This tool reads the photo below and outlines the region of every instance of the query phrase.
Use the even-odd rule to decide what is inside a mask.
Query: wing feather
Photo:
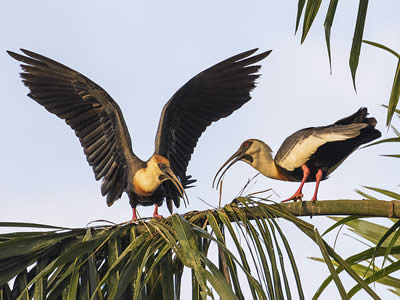
[[[83,75],[49,58],[30,51],[21,49],[25,55],[7,51],[13,58],[23,63],[21,77],[23,82],[30,90],[28,96],[44,107],[50,112],[65,120],[68,125],[72,128],[79,139],[89,164],[93,169],[96,180],[103,178],[101,190],[103,196],[107,195],[107,202],[110,206],[115,200],[119,199],[127,184],[127,160],[134,161],[139,159],[132,153],[130,136],[120,109],[116,102],[99,86]]]
[[[323,145],[329,142],[341,141],[353,138],[360,134],[360,130],[368,126],[368,124],[358,123],[359,124],[339,125],[334,125],[323,127],[313,127],[300,130],[288,137],[282,144],[275,157],[275,163],[279,166],[289,171],[292,171],[304,165],[315,152]]]
[[[254,49],[239,54],[225,60],[209,68],[195,76],[177,91],[166,104],[162,111],[155,142],[155,154],[163,155],[169,159],[173,170],[183,181],[186,177],[186,169],[194,149],[200,136],[211,123],[228,116],[251,99],[250,93],[255,86],[255,81],[261,75],[257,74],[261,65],[253,65],[268,56],[271,51],[267,51],[256,55],[252,55],[259,49]]]

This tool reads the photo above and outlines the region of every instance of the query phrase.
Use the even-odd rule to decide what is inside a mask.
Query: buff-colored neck
[[[144,196],[150,196],[158,187],[161,183],[159,177],[161,172],[158,166],[158,161],[156,156],[152,156],[147,163],[146,168],[142,168],[137,171],[133,178],[133,184],[135,192],[139,195]]]
[[[262,149],[262,150],[256,152],[256,153],[252,154],[253,160],[254,161],[250,164],[261,173],[265,176],[274,179],[287,181],[288,180],[286,176],[281,173],[276,165],[274,160],[270,151],[270,149]]]

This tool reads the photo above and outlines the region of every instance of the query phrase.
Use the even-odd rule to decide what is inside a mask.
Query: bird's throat
[[[258,157],[256,157],[251,165],[261,173],[265,176],[270,178],[279,180],[288,181],[289,179],[285,175],[280,172],[270,152],[263,151],[261,152],[262,151],[258,152]]]
[[[152,167],[152,165],[149,165],[145,168],[143,168],[137,171],[133,178],[133,182],[134,192],[139,195],[142,196],[151,196],[161,183],[159,176],[155,168]]]

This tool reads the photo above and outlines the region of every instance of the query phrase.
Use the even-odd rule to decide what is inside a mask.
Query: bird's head
[[[155,190],[159,187],[162,182],[169,180],[173,183],[182,198],[185,194],[184,189],[182,185],[177,177],[172,170],[170,166],[169,160],[162,156],[158,155],[153,155],[147,162],[146,167],[138,170],[134,176],[133,180],[133,184],[135,192],[140,195],[144,196],[148,196],[152,195]]]
[[[175,186],[179,192],[180,196],[184,196],[184,189],[181,183],[177,177],[171,169],[169,160],[162,156],[158,155],[153,155],[152,159],[156,165],[156,172],[160,181],[160,184],[165,181],[170,180]]]
[[[222,178],[228,169],[234,164],[239,161],[245,162],[249,164],[254,168],[258,169],[257,164],[260,163],[260,158],[261,154],[267,155],[272,160],[272,150],[268,145],[261,141],[257,139],[248,139],[243,142],[239,148],[221,167],[218,171],[214,178],[213,183],[213,187],[218,174],[227,166],[225,170],[222,173],[217,181],[216,188],[218,186]]]

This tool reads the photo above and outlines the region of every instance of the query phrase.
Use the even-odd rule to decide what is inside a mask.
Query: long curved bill
[[[181,183],[170,168],[167,168],[164,172],[165,176],[166,175],[168,176],[162,181],[166,180],[170,180],[174,184],[178,191],[181,197],[185,200],[185,198],[188,199],[184,189]]]
[[[224,171],[222,173],[217,181],[216,188],[218,188],[218,186],[221,180],[228,169],[235,163],[243,158],[245,154],[243,153],[241,148],[240,148],[223,164],[216,174],[213,181],[212,186],[213,187],[214,187],[215,181],[218,175],[223,169],[226,165],[228,165]]]

